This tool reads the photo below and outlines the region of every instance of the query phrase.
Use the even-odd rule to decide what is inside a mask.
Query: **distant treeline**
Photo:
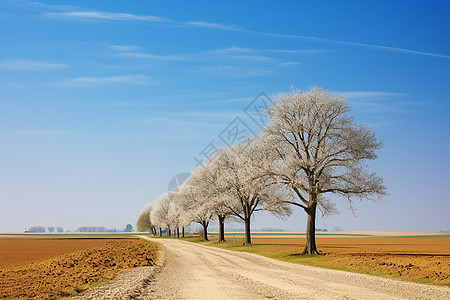
[[[62,227],[58,227],[50,226],[46,228],[47,227],[41,226],[33,226],[24,232],[27,233],[44,233],[48,231],[50,233],[56,232],[60,233],[64,232],[64,229]]]
[[[95,233],[100,232],[98,233],[105,232],[132,232],[133,228],[131,224],[127,224],[126,229],[109,228],[101,226],[83,226],[79,227],[74,231],[77,232],[84,232]],[[43,233],[47,232],[52,233],[56,231],[56,232],[61,233],[65,230],[61,227],[48,226],[47,228],[43,226],[33,226],[24,232],[27,233]],[[71,232],[68,229],[67,232]]]
[[[119,232],[124,231],[116,228],[109,228],[97,226],[82,226],[77,228],[76,232]]]

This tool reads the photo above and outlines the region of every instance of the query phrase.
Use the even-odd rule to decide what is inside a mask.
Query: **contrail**
[[[111,13],[99,11],[89,11],[77,10],[73,7],[61,5],[60,6],[50,5],[46,5],[39,2],[32,2],[25,0],[18,2],[25,6],[63,11],[66,12],[46,12],[41,15],[48,17],[62,17],[85,19],[107,19],[119,21],[136,20],[153,22],[170,23],[176,26],[187,27],[209,28],[211,29],[233,31],[265,36],[284,38],[313,41],[354,46],[368,48],[385,51],[435,57],[440,58],[449,59],[450,55],[441,54],[408,49],[395,47],[372,44],[348,41],[336,40],[310,36],[296,35],[275,33],[255,31],[227,25],[223,24],[199,21],[182,22],[161,17],[154,16],[127,14],[129,13]]]
[[[389,51],[401,53],[420,55],[427,56],[449,59],[450,55],[446,55],[428,52],[414,50],[395,47],[386,46],[356,42],[338,40],[328,39],[310,36],[295,35],[274,33],[262,32],[236,28],[228,28],[225,30],[231,30],[249,33],[259,35],[284,38],[315,41],[328,43],[339,44],[361,47],[370,48],[385,51]]]

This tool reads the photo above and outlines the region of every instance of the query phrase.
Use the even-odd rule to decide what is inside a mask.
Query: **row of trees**
[[[224,241],[224,225],[227,220],[234,219],[241,220],[245,227],[245,244],[251,244],[251,221],[254,213],[264,210],[282,218],[291,214],[292,205],[302,208],[307,215],[306,242],[303,254],[318,254],[315,241],[315,221],[318,208],[325,215],[336,212],[335,206],[330,195],[336,195],[346,199],[350,207],[355,199],[382,197],[387,192],[382,179],[368,169],[367,161],[377,158],[375,151],[381,148],[382,144],[376,138],[374,132],[365,125],[355,123],[346,100],[315,86],[305,93],[295,89],[289,93],[281,93],[265,111],[268,121],[258,136],[221,149],[202,165],[193,170],[190,177],[176,190],[162,195],[152,204],[147,206],[142,212],[138,222],[138,230],[148,229],[155,234],[163,228],[170,234],[194,222],[201,223],[206,240],[209,222],[216,217],[219,223],[219,241]]]
[[[46,230],[50,233],[56,232],[60,233],[64,232],[64,229],[61,227],[48,226],[47,228],[43,226],[32,226],[25,232],[32,233],[45,233],[46,231]]]
[[[109,228],[102,226],[80,226],[74,231],[77,232],[86,232],[91,233],[108,232],[122,232],[123,230],[115,228]]]
[[[131,232],[133,231],[133,227],[131,224],[127,224],[125,229],[123,230],[113,228],[109,228],[98,226],[82,226],[77,228],[75,232],[123,232],[121,231],[127,232]],[[61,227],[48,226],[47,228],[43,226],[32,226],[26,231],[24,232],[29,233],[44,233],[47,231],[50,233],[56,232],[61,233],[65,230]]]

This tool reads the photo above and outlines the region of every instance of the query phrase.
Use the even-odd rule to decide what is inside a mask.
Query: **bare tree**
[[[327,195],[337,195],[345,198],[352,208],[352,200],[384,196],[387,192],[382,179],[369,171],[366,162],[377,158],[375,151],[382,147],[382,143],[377,140],[373,131],[363,124],[356,124],[350,113],[350,109],[345,99],[315,86],[308,91],[303,93],[298,90],[280,94],[274,102],[267,110],[269,118],[269,123],[263,130],[261,144],[265,150],[259,154],[266,157],[259,161],[261,173],[273,178],[293,191],[297,196],[298,200],[285,202],[303,208],[307,215],[306,244],[302,254],[318,254],[315,239],[315,223],[317,206],[327,213],[333,211],[334,207]]]
[[[211,220],[216,213],[210,203],[209,192],[205,189],[205,185],[201,182],[202,178],[200,175],[199,168],[192,170],[191,176],[178,188],[179,204],[188,219],[201,225],[203,229],[203,239],[208,241],[208,227]]]
[[[177,237],[179,238],[180,232],[180,226],[182,229],[182,236],[184,239],[184,228],[190,225],[193,221],[191,215],[184,210],[183,205],[183,198],[181,194],[179,194],[179,186],[173,191],[168,193],[171,199],[169,210],[169,217],[172,221],[172,225],[176,230]]]
[[[245,226],[245,244],[251,244],[251,218],[253,214],[258,211],[264,210],[272,212],[275,216],[288,216],[291,212],[286,202],[292,202],[292,195],[281,188],[280,184],[272,181],[265,177],[258,174],[261,169],[256,168],[253,161],[256,154],[253,141],[249,140],[242,143],[236,144],[229,148],[223,148],[217,155],[220,167],[220,177],[218,181],[221,189],[225,191],[220,198],[217,198],[218,202],[216,205],[222,205],[228,209],[232,214],[243,221]]]
[[[56,230],[59,234],[60,233],[64,232],[64,229],[61,227],[57,227]]]
[[[222,170],[220,163],[220,159],[221,155],[216,155],[205,161],[204,164],[197,168],[194,173],[196,180],[195,185],[196,183],[197,188],[202,194],[205,200],[205,204],[211,212],[213,212],[217,217],[219,225],[219,235],[218,242],[225,242],[225,221],[234,215],[232,211],[224,204],[228,201],[224,201],[228,187],[220,184],[219,178],[221,178]]]
[[[152,209],[152,204],[148,204],[141,212],[138,219],[137,223],[137,227],[138,231],[142,232],[147,230],[153,234],[154,235],[156,235],[156,230],[155,226],[151,223],[150,217],[150,213]]]
[[[151,223],[160,228],[160,236],[161,234],[161,228],[166,228],[169,237],[171,234],[171,229],[172,221],[170,218],[169,211],[171,199],[167,193],[158,197],[155,201],[153,205],[150,213],[150,217]]]
[[[49,233],[53,233],[55,231],[55,227],[53,226],[48,226],[47,229]]]

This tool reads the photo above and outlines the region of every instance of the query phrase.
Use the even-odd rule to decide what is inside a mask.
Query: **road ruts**
[[[165,264],[146,286],[141,289],[139,294],[135,295],[136,299],[287,299],[372,299],[376,300],[387,299],[450,299],[450,288],[443,286],[434,286],[400,281],[368,275],[319,268],[282,262],[254,254],[238,252],[200,245],[175,239],[152,239],[162,245],[162,250],[165,255]]]

